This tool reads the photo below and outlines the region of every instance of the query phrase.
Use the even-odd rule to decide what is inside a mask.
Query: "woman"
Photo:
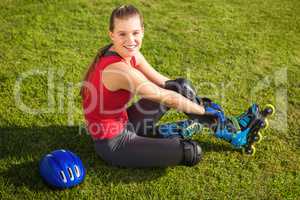
[[[202,153],[201,149],[198,143],[192,140],[183,139],[180,135],[165,138],[154,126],[166,111],[171,107],[189,114],[190,117],[199,118],[206,112],[210,112],[211,116],[216,117],[220,114],[218,107],[210,110],[204,108],[201,104],[195,102],[195,93],[189,83],[183,79],[171,80],[153,69],[139,50],[140,50],[144,33],[143,17],[137,9],[131,5],[127,5],[116,8],[112,13],[110,18],[109,35],[111,40],[111,44],[101,49],[88,71],[84,83],[82,90],[84,112],[88,129],[95,143],[95,150],[105,161],[113,165],[128,167],[164,167],[174,165],[183,164],[191,166],[196,164],[200,161]],[[139,101],[126,109],[126,105],[134,94],[141,96]],[[192,122],[190,121],[184,126],[192,128]]]

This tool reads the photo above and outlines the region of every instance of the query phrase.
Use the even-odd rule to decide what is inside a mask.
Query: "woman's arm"
[[[144,98],[157,102],[161,103],[167,106],[167,107],[174,108],[180,111],[202,115],[205,112],[204,107],[197,104],[193,102],[176,92],[169,90],[164,89],[158,86],[150,81],[138,70],[129,66],[122,62],[112,64],[106,68],[103,72],[102,79],[104,84],[108,89],[112,91],[116,91],[122,89],[126,90],[139,95]]]
[[[135,55],[136,63],[137,67],[138,65],[138,70],[148,79],[157,85],[161,87],[164,87],[165,82],[168,80],[169,80],[169,78],[161,74],[154,69],[147,61],[144,57],[141,52],[138,52],[136,56]]]

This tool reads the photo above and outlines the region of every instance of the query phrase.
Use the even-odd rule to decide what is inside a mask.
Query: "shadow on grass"
[[[210,141],[202,141],[198,143],[200,144],[202,148],[204,153],[207,152],[230,152],[239,151],[238,149],[234,149],[230,144],[223,141],[223,142],[214,143]]]
[[[87,171],[87,175],[97,179],[104,184],[109,184],[112,182],[118,183],[143,182],[159,178],[160,177],[165,174],[165,169],[161,168],[137,169],[130,169],[113,167],[108,165],[95,153],[92,139],[85,133],[80,134],[80,130],[78,126],[49,126],[47,127],[40,127],[22,128],[16,127],[0,128],[0,159],[4,161],[7,169],[0,171],[1,177],[5,179],[5,181],[16,187],[21,187],[25,186],[31,190],[40,191],[48,191],[49,189],[43,182],[39,174],[39,161],[42,157],[44,155],[56,149],[67,149],[77,154],[81,159]]]
[[[113,167],[108,165],[96,155],[92,139],[84,132],[80,130],[78,126],[49,126],[47,127],[40,127],[22,128],[16,127],[0,128],[1,145],[0,148],[0,159],[4,160],[6,169],[0,171],[0,175],[7,182],[15,187],[26,187],[31,190],[36,191],[43,191],[47,192],[50,188],[44,184],[39,174],[39,161],[42,157],[44,155],[56,149],[67,149],[77,154],[82,160],[87,171],[87,176],[95,182],[95,183],[100,182],[101,184],[108,185],[111,183],[117,183],[146,182],[163,176],[166,172],[166,168],[131,169],[125,168]],[[219,146],[213,145],[207,142],[201,142],[204,151],[224,151],[225,146],[221,145]]]

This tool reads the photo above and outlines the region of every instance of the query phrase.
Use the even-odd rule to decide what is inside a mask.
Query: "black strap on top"
[[[111,51],[107,50],[103,55],[104,56],[108,56],[115,55],[121,57],[117,52],[113,51]]]

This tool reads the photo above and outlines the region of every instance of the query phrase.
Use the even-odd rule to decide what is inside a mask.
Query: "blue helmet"
[[[50,185],[59,188],[69,188],[79,184],[84,180],[85,174],[85,170],[82,162],[79,157],[70,151],[62,149],[60,150],[56,150],[44,156],[40,162],[40,174],[45,181]]]

